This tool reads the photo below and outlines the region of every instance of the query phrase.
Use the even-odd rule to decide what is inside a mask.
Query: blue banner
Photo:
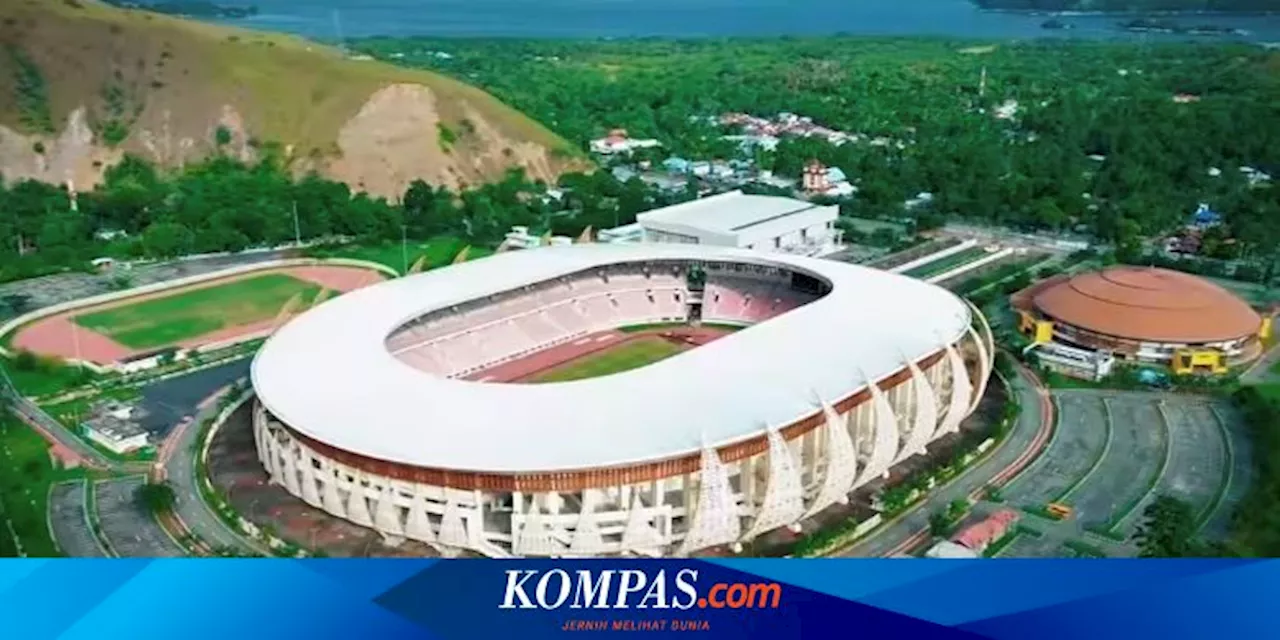
[[[577,634],[657,633],[711,638],[896,638],[1091,639],[1274,637],[1279,627],[1272,607],[1280,590],[1280,561],[1044,560],[931,561],[927,560],[618,560],[583,561],[285,560],[123,560],[12,560],[0,562],[0,612],[6,639],[89,638],[246,640],[402,638],[535,640]]]

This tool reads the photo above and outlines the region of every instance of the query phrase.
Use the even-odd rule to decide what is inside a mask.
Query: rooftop
[[[723,446],[759,436],[770,426],[783,426],[820,411],[818,400],[835,401],[903,369],[908,358],[921,359],[963,336],[970,326],[970,308],[948,291],[910,278],[838,262],[701,245],[613,245],[589,244],[511,252],[377,284],[334,299],[295,318],[272,336],[254,360],[251,377],[260,401],[278,418],[306,436],[366,457],[424,467],[498,473],[577,470],[683,457],[707,446]],[[383,345],[387,336],[407,321],[433,310],[600,266],[655,259],[723,261],[781,267],[816,275],[832,283],[831,293],[814,302],[711,343],[639,369],[587,380],[539,385],[515,385],[447,379],[426,374],[395,359]]]
[[[723,233],[732,233],[811,209],[819,208],[820,206],[806,201],[776,196],[748,195],[738,191],[732,191],[639,214],[636,218],[641,222],[661,222],[686,225]]]
[[[1244,301],[1220,286],[1198,276],[1160,268],[1120,266],[1077,275],[1044,284],[1029,292],[1030,302],[1043,314],[1061,322],[1107,336],[1156,342],[1194,344],[1232,341],[1257,333],[1261,327],[1261,316]]]

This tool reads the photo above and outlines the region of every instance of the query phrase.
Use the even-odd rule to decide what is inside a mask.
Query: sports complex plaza
[[[253,362],[253,431],[259,459],[273,481],[309,505],[397,540],[416,539],[445,552],[465,551],[491,556],[685,555],[744,543],[776,528],[791,527],[839,502],[959,426],[980,401],[992,370],[993,344],[987,322],[967,303],[940,287],[885,271],[801,256],[695,244],[580,245],[511,252],[381,283],[334,298],[294,319],[271,337]],[[627,349],[639,343],[666,345],[663,357],[594,377],[546,375],[548,361]]]

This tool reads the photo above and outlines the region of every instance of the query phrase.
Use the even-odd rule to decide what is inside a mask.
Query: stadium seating
[[[661,322],[684,322],[688,317],[688,292],[684,277],[658,265],[646,271],[644,265],[621,265],[601,271],[581,274],[434,312],[404,327],[387,339],[387,348],[403,362],[425,372],[448,377],[465,376],[587,334],[623,326]],[[787,282],[765,274],[735,272],[708,274],[703,297],[702,319],[746,325],[761,322],[813,300],[813,296],[792,290]]]

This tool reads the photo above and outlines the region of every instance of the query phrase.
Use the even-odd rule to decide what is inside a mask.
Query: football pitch
[[[80,326],[108,337],[122,345],[137,350],[153,349],[193,339],[222,329],[264,321],[275,317],[286,303],[296,295],[302,294],[304,304],[311,302],[322,290],[321,286],[284,274],[272,273],[177,293],[76,316],[72,320]]]
[[[533,375],[525,381],[533,383],[544,383],[565,382],[609,375],[639,368],[670,357],[683,351],[688,348],[657,336],[636,338],[618,346],[577,358]]]

